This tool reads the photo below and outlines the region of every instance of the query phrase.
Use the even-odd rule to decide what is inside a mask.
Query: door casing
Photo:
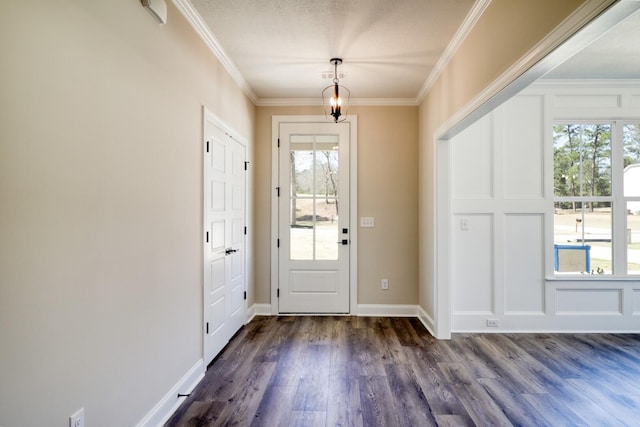
[[[279,215],[278,199],[279,173],[279,151],[278,144],[280,123],[327,123],[326,117],[321,115],[315,116],[301,115],[299,116],[272,116],[272,156],[271,201],[271,315],[278,315],[279,261],[279,251],[278,247],[279,229],[278,223]],[[357,185],[357,116],[352,115],[345,120],[350,125],[349,134],[349,188],[350,194],[349,198],[350,208],[349,222],[350,226],[350,243],[349,247],[350,267],[349,275],[350,289],[350,300],[349,315],[357,315],[357,272],[358,268],[357,251],[358,244]]]

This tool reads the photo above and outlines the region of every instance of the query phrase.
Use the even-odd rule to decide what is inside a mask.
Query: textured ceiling
[[[568,59],[545,76],[548,79],[640,79],[640,10],[618,23],[587,47]]]
[[[229,59],[236,67],[258,100],[317,98],[324,87],[331,83],[331,79],[323,80],[320,74],[331,70],[330,57],[344,58],[344,64],[338,68],[338,73],[345,73],[340,82],[350,89],[352,98],[416,99],[438,61],[474,5],[474,0],[315,0],[190,0],[192,4]]]
[[[319,102],[321,90],[331,83],[332,66],[328,59],[341,56],[345,63],[338,68],[341,83],[350,89],[352,99],[364,103],[415,104],[448,55],[452,53],[468,29],[482,12],[489,0],[275,0],[179,0],[190,5],[203,32],[214,40],[218,54],[256,104],[289,104]],[[584,50],[575,54],[544,77],[550,79],[640,79],[640,12],[636,12],[613,27]]]

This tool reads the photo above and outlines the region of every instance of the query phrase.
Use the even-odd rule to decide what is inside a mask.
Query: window
[[[577,274],[616,276],[640,275],[640,125],[620,122],[592,122],[588,123],[558,123],[553,127],[554,161],[554,269],[556,275]]]
[[[626,209],[625,239],[626,243],[626,270],[628,275],[640,275],[640,124],[634,124],[628,123],[623,125],[623,190],[624,204],[623,208]]]
[[[339,200],[338,196],[339,180],[339,154],[338,149],[339,139],[338,135],[290,135],[290,260],[338,260],[338,218]]]

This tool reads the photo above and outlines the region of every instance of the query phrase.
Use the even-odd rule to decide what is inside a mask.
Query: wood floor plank
[[[321,411],[293,411],[290,422],[288,427],[324,427],[326,422],[326,413]]]
[[[603,382],[582,380],[568,380],[568,382],[585,394],[590,397],[592,401],[596,402],[613,417],[628,424],[632,419],[634,424],[640,420],[640,411],[639,396],[628,393],[623,389],[616,389],[611,387]]]
[[[581,417],[576,413],[556,399],[552,398],[549,394],[544,393],[542,394],[524,394],[523,396],[535,410],[537,417],[533,420],[536,424],[544,420],[552,426],[566,426],[587,427],[593,425]]]
[[[340,321],[334,322],[332,326],[330,347],[331,345],[331,361],[332,365],[347,362],[351,360],[352,349],[350,349],[350,339],[349,335],[353,328],[353,323],[350,317],[345,316],[340,318]]]
[[[202,381],[165,424],[170,427],[197,426],[332,426],[443,426],[556,425],[623,426],[638,425],[640,411],[640,334],[454,334],[451,340],[435,340],[417,319],[337,316],[265,316],[256,318],[242,328],[209,367]]]
[[[203,402],[199,401],[194,401],[187,405],[183,405],[186,409],[183,415],[177,420],[175,416],[165,425],[168,427],[178,426],[183,427],[200,427],[214,425],[216,424],[219,415],[226,405],[226,402],[216,401]]]
[[[408,363],[406,354],[396,332],[391,325],[391,320],[387,318],[382,318],[376,323],[376,327],[374,330],[384,364],[404,364]]]
[[[297,388],[294,386],[285,386],[275,385],[267,388],[251,422],[251,427],[261,427],[284,426],[288,426],[290,421],[293,409],[293,402]]]
[[[446,357],[440,356],[436,362],[454,361],[458,358],[476,378],[498,378],[500,377],[496,369],[492,364],[493,362],[484,358],[477,344],[471,339],[472,335],[460,335],[452,338],[449,347],[453,349],[455,353],[455,357]]]
[[[293,411],[326,411],[328,400],[328,389],[330,370],[330,361],[331,349],[329,345],[317,344],[309,344],[305,353],[303,362],[305,367],[303,374],[298,382],[298,388],[294,398]]]
[[[386,366],[388,382],[391,393],[394,397],[392,401],[394,407],[398,414],[400,422],[399,426],[436,426],[437,424],[433,415],[429,404],[420,386],[417,382],[413,371],[408,365],[402,364],[390,364]]]
[[[376,343],[376,336],[372,324],[371,327],[355,329],[351,331],[349,337],[350,351],[352,355],[352,368],[357,371],[357,375],[369,377],[385,375],[382,351]]]
[[[569,364],[562,358],[557,357],[557,351],[554,351],[554,344],[550,335],[535,335],[511,334],[507,336],[525,351],[532,357],[542,363],[559,377],[563,379],[576,378],[584,378],[585,374],[583,370],[573,364]]]
[[[421,343],[421,339],[415,331],[408,319],[409,318],[390,318],[390,324],[397,336],[402,346],[419,346]]]
[[[514,391],[507,381],[497,378],[481,378],[477,380],[485,389],[493,400],[497,403],[506,416],[513,425],[523,425],[534,424],[541,427],[546,426],[552,427],[555,425],[546,421],[536,410],[533,406],[529,404],[522,394]]]
[[[275,362],[267,362],[265,363],[254,363],[251,371],[240,384],[236,386],[231,397],[227,399],[227,403],[238,401],[242,402],[242,405],[227,404],[220,413],[218,419],[221,424],[229,426],[250,426],[267,388],[268,383],[275,368]]]
[[[475,424],[467,418],[459,415],[436,415],[436,420],[439,427],[454,427],[475,426]]]
[[[483,360],[487,360],[498,375],[502,378],[506,379],[521,393],[544,393],[544,385],[540,383],[537,377],[533,375],[526,369],[524,365],[519,363],[518,356],[510,348],[502,348],[495,342],[495,338],[492,334],[474,336],[472,340],[478,344],[479,352],[483,356]]]
[[[499,334],[492,334],[493,341],[498,348],[503,352],[508,352],[510,355],[509,360],[513,361],[518,367],[520,375],[524,377],[545,391],[547,391],[551,388],[559,388],[563,381],[561,377],[558,376],[543,363],[533,357],[522,348],[506,336]]]
[[[359,382],[360,396],[360,400],[362,407],[364,425],[368,427],[395,427],[400,425],[398,414],[393,406],[389,404],[393,398],[386,377],[382,376],[376,376],[372,377],[360,377]]]
[[[328,396],[327,417],[326,426],[364,426],[362,404],[361,406],[359,383],[358,377],[353,376],[350,362],[342,362],[332,364],[329,381]]]
[[[299,379],[304,375],[305,369],[304,354],[309,344],[308,334],[300,332],[293,332],[288,335],[287,341],[281,344],[281,351],[274,374],[271,381],[270,385],[293,385],[297,386]]]
[[[436,364],[433,364],[417,355],[419,349],[409,349],[408,353],[413,371],[416,373],[416,380],[423,391],[431,409],[432,414],[437,418],[438,415],[455,415],[459,418],[465,419],[465,424],[470,425],[474,425],[466,410],[462,405],[456,396],[452,387],[445,379],[443,374]]]
[[[465,408],[468,414],[477,425],[508,426],[512,425],[500,407],[489,395],[486,391],[470,374],[461,363],[440,363],[438,366],[445,374],[449,381],[457,397]]]

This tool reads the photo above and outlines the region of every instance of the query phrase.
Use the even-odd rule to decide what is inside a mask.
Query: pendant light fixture
[[[350,95],[350,91],[345,87],[339,84],[337,68],[344,61],[340,58],[331,58],[330,63],[334,65],[334,73],[333,84],[327,87],[322,91],[323,105],[327,118],[337,123],[346,120]]]

